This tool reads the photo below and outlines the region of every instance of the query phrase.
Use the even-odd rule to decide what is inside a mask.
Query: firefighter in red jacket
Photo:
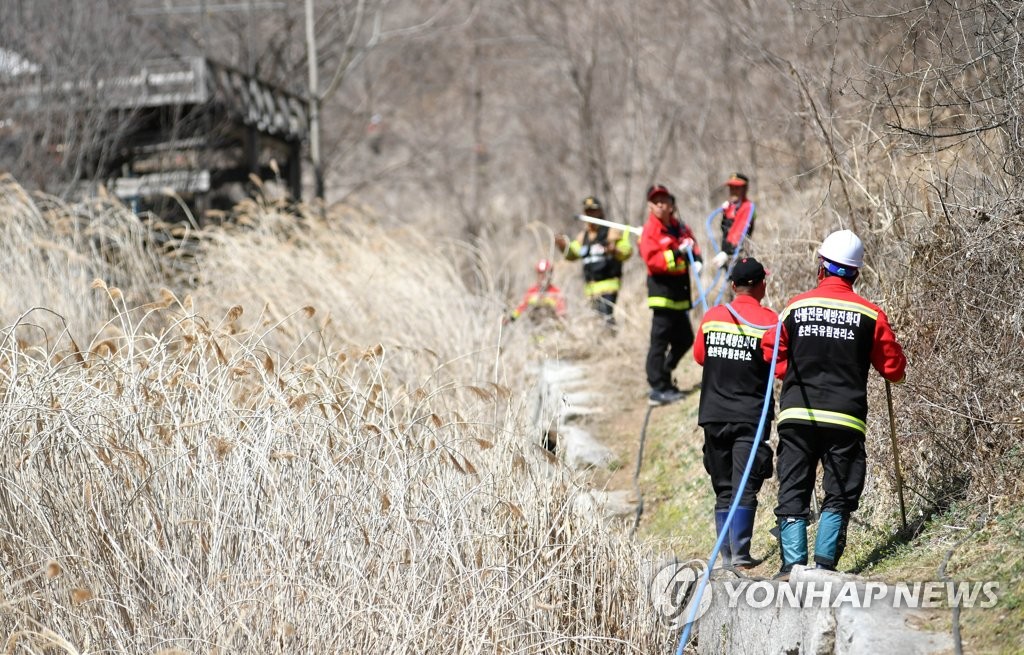
[[[753,233],[756,216],[756,210],[754,204],[747,196],[749,181],[748,177],[740,173],[733,173],[725,183],[729,191],[729,200],[722,204],[722,251],[715,255],[713,262],[717,268],[721,268],[727,264],[730,258],[736,256],[737,250],[749,250],[742,247]]]
[[[510,320],[514,321],[526,314],[536,322],[550,318],[562,319],[566,312],[566,305],[564,297],[560,288],[554,285],[552,279],[552,263],[545,258],[536,263],[537,282],[526,291],[520,303],[511,313]]]
[[[778,578],[787,578],[793,565],[808,563],[807,518],[818,462],[822,462],[824,494],[813,557],[818,568],[834,570],[844,551],[849,515],[858,508],[865,478],[866,462],[865,442],[869,367],[873,367],[887,380],[898,383],[904,379],[907,360],[883,310],[852,291],[863,261],[863,246],[859,238],[847,229],[830,234],[819,248],[818,288],[793,298],[782,313],[776,376],[783,379],[777,428],[779,439],[777,457],[779,538],[782,563]],[[766,361],[770,361],[776,335],[773,331],[766,335],[762,345]]]
[[[708,311],[700,325],[693,350],[694,359],[703,369],[698,422],[704,429],[703,461],[716,496],[715,509],[716,532],[720,534],[745,468],[757,432],[769,379],[770,367],[763,359],[761,341],[766,331],[776,325],[778,317],[774,311],[761,305],[766,289],[766,269],[754,258],[742,258],[735,264],[730,276],[735,299],[728,305],[718,305]],[[725,564],[744,569],[752,568],[761,562],[751,556],[750,550],[757,504],[757,495],[765,479],[771,478],[773,453],[764,434],[748,481],[729,527],[729,534],[721,550]],[[773,413],[770,405],[765,425],[770,426]]]
[[[663,185],[654,185],[647,190],[649,216],[643,228],[638,249],[647,266],[648,306],[653,310],[649,351],[646,360],[646,375],[651,388],[648,399],[653,406],[667,404],[682,399],[683,394],[672,382],[672,372],[695,340],[688,315],[691,304],[689,251],[695,261],[695,274],[699,274],[701,255],[691,230],[679,220],[675,213],[675,199]]]

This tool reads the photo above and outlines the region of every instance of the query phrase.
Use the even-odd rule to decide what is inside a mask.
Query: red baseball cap
[[[748,185],[749,181],[748,177],[746,175],[739,173],[733,173],[730,177],[725,183],[725,186],[735,187],[746,186]]]
[[[652,201],[654,197],[660,194],[668,195],[669,197],[673,197],[668,188],[660,184],[656,184],[649,187],[647,194],[647,200]]]

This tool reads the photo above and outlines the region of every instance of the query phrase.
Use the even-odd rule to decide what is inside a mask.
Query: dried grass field
[[[9,178],[0,190],[5,282],[0,300],[5,326],[0,334],[0,577],[7,653],[456,652],[464,653],[649,652],[668,648],[673,636],[658,627],[645,599],[650,554],[581,506],[579,482],[526,434],[527,360],[518,348],[499,350],[500,324],[496,296],[482,273],[464,283],[474,255],[445,245],[437,256],[410,259],[401,253],[439,247],[411,234],[391,237],[355,221],[332,225],[253,202],[238,227],[204,233],[194,251],[189,283],[147,244],[155,235],[124,208],[102,199],[75,206],[28,195]]]

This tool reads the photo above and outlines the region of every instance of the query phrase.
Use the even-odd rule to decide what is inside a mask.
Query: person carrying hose
[[[682,399],[684,395],[673,383],[672,372],[693,344],[694,338],[688,314],[691,308],[690,257],[694,260],[694,273],[700,275],[701,255],[690,228],[677,217],[674,197],[664,185],[655,184],[647,190],[648,218],[643,228],[639,246],[640,254],[647,266],[648,307],[652,309],[652,321],[649,350],[646,361],[646,373],[650,387],[649,402],[652,406],[668,404]]]
[[[724,184],[729,193],[729,198],[722,206],[722,218],[721,222],[722,238],[722,251],[715,255],[713,262],[715,268],[722,268],[726,266],[731,258],[735,256],[738,249],[749,252],[748,245],[745,240],[753,234],[756,217],[756,210],[754,204],[747,196],[749,179],[746,175],[734,172]]]
[[[564,255],[567,260],[581,260],[583,265],[584,293],[591,303],[592,309],[603,318],[609,327],[614,326],[614,309],[621,286],[622,263],[633,254],[628,232],[621,230],[587,222],[575,240],[570,241],[565,234],[554,235],[554,244]],[[597,197],[589,196],[583,200],[583,212],[587,216],[601,219],[605,218],[603,207]]]
[[[766,387],[770,384],[770,367],[762,355],[762,336],[777,324],[778,316],[774,311],[761,305],[765,295],[767,271],[755,258],[741,258],[734,266],[730,276],[735,299],[728,305],[718,305],[708,311],[701,322],[693,349],[694,360],[703,367],[698,423],[704,428],[703,462],[716,496],[715,509],[716,534],[721,534],[734,494],[740,483],[760,422]],[[758,493],[764,480],[771,477],[773,452],[764,438],[758,446],[754,464],[721,549],[724,565],[749,570],[762,562],[750,555]],[[769,406],[766,425],[770,425],[774,408]]]
[[[827,236],[818,250],[818,287],[793,298],[782,312],[781,329],[769,331],[762,341],[763,357],[770,362],[776,338],[779,343],[776,376],[783,379],[777,427],[779,441],[777,454],[778,502],[776,509],[782,565],[776,579],[788,579],[792,566],[808,562],[807,522],[818,462],[822,462],[824,493],[814,552],[816,567],[834,571],[844,551],[849,515],[858,508],[865,481],[866,457],[867,380],[872,366],[887,380],[898,384],[904,380],[907,360],[883,310],[854,292],[852,287],[864,262],[863,242],[850,230],[840,230]]]

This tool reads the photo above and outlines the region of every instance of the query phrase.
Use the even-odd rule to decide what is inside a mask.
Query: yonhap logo
[[[699,560],[682,562],[673,559],[663,563],[656,568],[649,585],[648,596],[660,622],[668,628],[679,629],[684,626],[691,613],[700,581],[707,569],[706,562]],[[712,595],[712,585],[706,584],[694,617],[694,622],[705,614],[711,605]]]
[[[727,598],[724,602],[731,609],[743,606],[755,609],[776,608],[870,608],[874,606],[909,609],[955,607],[989,609],[998,603],[999,583],[994,581],[982,582],[901,582],[891,583],[843,579],[792,579],[787,583],[778,583],[760,580],[726,580],[722,586]]]
[[[968,608],[990,609],[999,603],[1000,582],[994,581],[959,581],[885,582],[841,577],[834,573],[822,576],[820,572],[800,568],[788,582],[782,582],[726,576],[706,585],[694,612],[697,590],[707,569],[706,562],[699,560],[684,561],[669,560],[656,566],[648,587],[648,597],[661,625],[674,630],[681,630],[692,613],[695,622],[709,611],[714,591],[723,594],[718,601],[720,607],[732,611],[742,607],[755,610],[777,611],[784,608],[802,610],[849,608],[856,610],[882,606],[897,609]]]

